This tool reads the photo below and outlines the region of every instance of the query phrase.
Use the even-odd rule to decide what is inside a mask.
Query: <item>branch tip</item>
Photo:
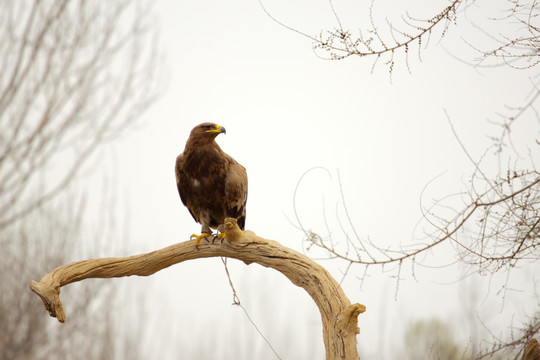
[[[29,287],[35,293],[40,297],[46,309],[51,317],[56,317],[60,323],[64,323],[66,318],[62,303],[59,296],[60,292],[60,287],[53,287],[45,283],[40,282],[32,281]]]

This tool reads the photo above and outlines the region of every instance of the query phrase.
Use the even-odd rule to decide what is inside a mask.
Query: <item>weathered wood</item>
[[[241,260],[248,264],[255,262],[263,266],[275,269],[285,275],[292,283],[305,289],[319,307],[323,325],[323,338],[326,350],[326,359],[359,359],[356,336],[359,332],[357,324],[357,316],[366,310],[363,304],[351,304],[339,285],[324,268],[304,255],[273,241],[256,236],[252,231],[240,231],[233,219],[227,219],[224,229],[229,241],[214,244],[201,242],[197,250],[193,241],[182,242],[150,253],[120,258],[106,258],[85,260],[61,266],[48,273],[38,282],[32,281],[30,289],[40,296],[50,315],[57,318],[60,322],[64,322],[66,318],[59,295],[62,286],[89,278],[109,278],[135,275],[147,276],[177,263],[192,259],[222,256]]]
[[[540,360],[540,345],[538,341],[536,339],[532,338],[527,344],[524,350],[524,354],[523,355],[522,360]]]

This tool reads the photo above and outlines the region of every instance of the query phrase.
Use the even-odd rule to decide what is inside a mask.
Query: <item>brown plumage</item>
[[[237,219],[238,226],[244,230],[246,212],[247,190],[247,174],[245,168],[237,162],[230,156],[221,150],[215,139],[220,133],[225,133],[225,128],[212,123],[203,123],[193,128],[184,148],[184,152],[177,157],[175,169],[178,191],[183,204],[187,207],[194,219],[202,225],[202,235],[212,233],[211,228],[216,229],[224,223],[224,219],[228,217]],[[197,244],[202,236],[197,238]]]

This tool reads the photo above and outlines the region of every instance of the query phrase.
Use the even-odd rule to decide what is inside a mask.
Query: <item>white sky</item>
[[[155,4],[162,31],[162,70],[168,85],[163,88],[160,99],[145,116],[144,126],[115,146],[115,164],[125,203],[129,254],[149,251],[188,239],[190,234],[201,231],[179,200],[173,173],[174,159],[182,150],[192,127],[207,120],[226,126],[227,134],[216,139],[222,148],[246,167],[250,178],[246,229],[301,251],[303,234],[290,223],[295,220],[292,205],[294,188],[304,172],[313,167],[325,167],[331,176],[320,170],[311,172],[297,195],[298,212],[306,228],[324,232],[323,199],[336,241],[342,237],[333,209],[340,203],[337,173],[339,169],[347,205],[359,235],[384,244],[409,244],[420,215],[419,200],[422,189],[430,180],[444,172],[427,193],[433,198],[459,191],[470,174],[471,166],[455,139],[444,114],[445,108],[466,146],[477,159],[489,143],[486,135],[494,130],[485,122],[508,105],[519,105],[530,88],[529,72],[500,69],[477,70],[451,57],[435,40],[422,54],[422,61],[411,55],[411,75],[398,60],[391,82],[384,64],[370,74],[372,60],[353,58],[338,62],[321,60],[312,53],[310,41],[281,27],[266,16],[256,0],[231,2],[162,0]],[[147,329],[144,349],[162,359],[275,359],[240,308],[231,306],[232,296],[220,259],[208,259],[179,264],[147,278],[117,279],[132,297],[129,306],[119,306],[118,313],[128,328],[139,325]],[[402,271],[397,298],[395,272],[373,268],[361,287],[354,267],[343,285],[351,301],[367,305],[367,312],[359,316],[359,347],[363,359],[390,359],[400,346],[404,328],[414,319],[437,317],[450,323],[458,338],[468,341],[471,312],[499,331],[510,323],[509,313],[525,311],[533,300],[507,296],[501,315],[502,297],[496,297],[500,281],[487,276],[454,283],[464,271],[455,266],[441,269],[415,268],[416,282],[408,264]],[[318,311],[308,295],[272,270],[231,260],[229,266],[241,303],[283,359],[324,359],[324,352]],[[312,35],[333,19],[327,1],[265,1],[267,8],[275,17]],[[466,61],[473,54],[456,34],[441,43],[452,53],[465,50]],[[429,265],[447,264],[454,255],[450,247],[430,253]],[[336,10],[349,22],[355,19],[351,3],[335,1]],[[339,279],[344,265],[328,261],[321,263]],[[471,289],[479,289],[476,301],[466,300]],[[381,0],[375,10],[384,15],[387,5]],[[533,276],[531,268],[518,275],[526,280]],[[413,8],[425,5],[418,1],[411,1]],[[523,123],[525,131],[534,123]],[[145,299],[143,289],[151,294]]]

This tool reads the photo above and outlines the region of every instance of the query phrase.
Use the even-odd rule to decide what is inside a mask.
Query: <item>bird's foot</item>
[[[214,236],[212,242],[213,243],[216,239],[219,240],[220,240],[220,244],[222,244],[224,239],[226,239],[226,234],[224,232],[220,232],[215,235]]]
[[[208,238],[209,236],[210,238],[211,234],[202,232],[201,235],[193,234],[191,235],[190,240],[195,240],[195,247],[198,248],[198,246],[202,238],[203,240],[203,238],[208,241],[209,241]]]

